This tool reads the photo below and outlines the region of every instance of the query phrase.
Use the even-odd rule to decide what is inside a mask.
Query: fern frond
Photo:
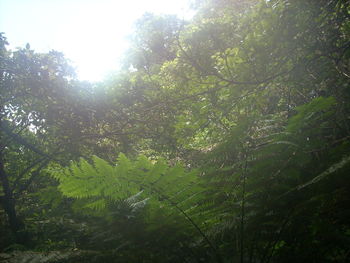
[[[350,156],[346,156],[340,161],[336,163],[331,166],[326,170],[306,183],[303,184],[297,187],[298,190],[302,189],[308,186],[316,183],[323,179],[329,175],[333,173],[342,168],[350,162]]]
[[[187,172],[183,166],[179,164],[172,167],[169,166],[163,158],[156,161],[149,160],[143,155],[139,156],[135,162],[131,161],[125,155],[120,154],[118,158],[118,163],[114,166],[102,159],[96,156],[92,157],[92,164],[82,158],[78,163],[72,162],[69,167],[54,170],[50,172],[60,183],[59,188],[64,196],[80,199],[92,199],[86,207],[98,210],[106,208],[106,200],[127,200],[133,203],[138,207],[145,205],[149,198],[153,197],[157,200],[167,200],[176,203],[187,204],[187,207],[191,207],[190,200],[195,200],[194,196],[198,194],[201,190],[198,184],[197,171]],[[142,195],[141,199],[138,198]]]

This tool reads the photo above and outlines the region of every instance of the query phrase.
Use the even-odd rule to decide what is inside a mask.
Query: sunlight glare
[[[176,14],[181,18],[189,18],[192,14],[189,12],[187,0],[169,1],[155,0],[141,1],[137,0],[119,1],[106,1],[87,1],[74,15],[69,17],[61,28],[56,34],[54,43],[58,44],[56,49],[63,50],[66,55],[73,63],[77,68],[79,79],[84,80],[96,81],[100,80],[111,71],[117,69],[120,58],[127,47],[127,42],[126,37],[131,34],[133,23],[146,12],[152,12],[158,14],[162,13],[167,14]]]

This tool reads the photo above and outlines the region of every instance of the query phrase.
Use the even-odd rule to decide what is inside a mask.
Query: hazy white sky
[[[170,14],[176,14],[181,18],[189,18],[194,14],[189,9],[189,0],[0,0],[0,32],[4,32],[12,49],[16,47],[23,47],[30,42],[31,48],[39,52],[46,52],[53,49],[63,52],[75,65],[80,79],[89,80],[101,80],[108,72],[117,68],[118,60],[127,46],[126,36],[131,33],[133,22],[146,12]]]

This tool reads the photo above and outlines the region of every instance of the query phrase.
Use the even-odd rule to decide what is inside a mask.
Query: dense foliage
[[[6,262],[247,262],[348,262],[350,258],[350,180],[350,2],[341,0],[304,1],[278,0],[261,1],[249,0],[209,0],[195,2],[196,16],[190,21],[183,21],[173,16],[144,15],[138,22],[122,69],[108,80],[96,84],[77,81],[71,67],[62,54],[55,51],[40,55],[28,47],[15,51],[8,50],[5,35],[0,36],[0,194],[1,200],[0,259]]]

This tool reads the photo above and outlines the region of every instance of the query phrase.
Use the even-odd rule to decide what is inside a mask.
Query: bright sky
[[[188,0],[0,0],[0,32],[4,32],[10,44],[10,48],[23,47],[29,42],[32,49],[38,52],[46,52],[53,49],[64,53],[75,65],[80,79],[94,81],[100,80],[111,71],[117,69],[119,61],[128,44],[126,37],[132,32],[133,23],[146,12],[169,14],[176,14],[181,18],[188,19],[193,15],[193,11],[189,10]]]

